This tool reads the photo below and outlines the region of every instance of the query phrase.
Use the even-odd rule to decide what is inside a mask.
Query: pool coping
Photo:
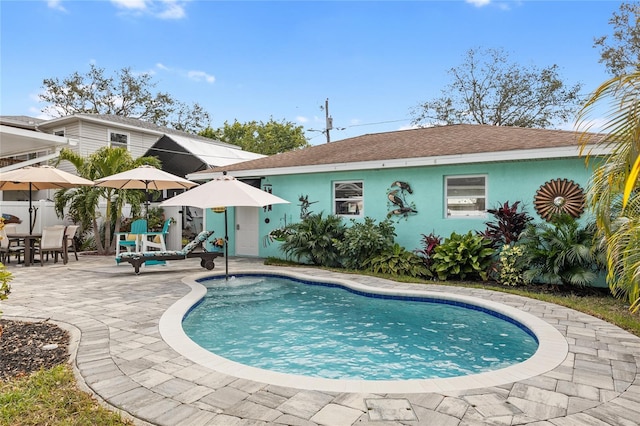
[[[189,310],[205,296],[207,289],[199,280],[223,276],[225,272],[209,272],[190,275],[182,279],[183,283],[190,287],[190,292],[167,309],[160,318],[159,331],[165,342],[174,350],[193,362],[221,373],[240,378],[262,383],[300,389],[334,392],[358,392],[411,393],[457,391],[498,386],[531,378],[548,372],[561,364],[569,352],[569,346],[563,334],[546,321],[522,310],[499,303],[475,297],[444,292],[436,292],[418,288],[406,289],[374,287],[342,278],[328,277],[320,278],[293,271],[280,271],[276,273],[271,269],[252,268],[234,272],[239,275],[246,274],[279,275],[303,281],[337,284],[356,291],[387,296],[422,297],[463,302],[493,311],[517,321],[529,329],[537,338],[539,346],[533,356],[522,362],[502,369],[470,375],[448,378],[403,380],[344,380],[308,377],[265,370],[238,363],[216,355],[199,346],[188,337],[182,328],[182,320]]]

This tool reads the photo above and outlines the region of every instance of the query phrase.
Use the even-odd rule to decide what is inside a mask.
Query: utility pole
[[[326,139],[327,143],[330,143],[330,130],[333,129],[332,123],[332,117],[330,117],[329,112],[329,102],[328,97],[325,102],[326,125],[325,131],[326,133]]]

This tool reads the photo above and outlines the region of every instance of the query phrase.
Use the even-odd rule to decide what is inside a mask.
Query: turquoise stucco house
[[[188,179],[205,181],[225,173],[291,202],[260,208],[235,208],[228,211],[229,254],[245,256],[282,256],[277,242],[269,241],[268,234],[275,229],[299,220],[307,213],[337,214],[349,219],[360,220],[368,216],[379,222],[389,217],[394,220],[398,243],[410,250],[420,248],[421,235],[432,232],[446,238],[453,232],[482,231],[489,218],[485,211],[507,201],[511,203],[519,201],[536,220],[543,220],[535,206],[544,214],[545,204],[560,201],[553,190],[561,186],[562,197],[581,197],[576,204],[582,206],[582,193],[590,179],[593,162],[588,165],[580,154],[578,134],[569,131],[461,124],[455,125],[370,134],[190,174]],[[222,216],[209,210],[205,214],[206,228],[222,232],[224,228]],[[591,151],[592,156],[604,156],[605,152]]]

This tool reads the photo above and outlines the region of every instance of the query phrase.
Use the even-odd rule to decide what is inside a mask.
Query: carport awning
[[[209,143],[176,135],[167,135],[189,152],[196,156],[210,167],[223,166],[264,157],[264,155],[254,153],[246,151],[223,144]]]
[[[0,158],[10,157],[60,148],[71,145],[76,145],[76,141],[68,138],[40,132],[13,127],[4,125],[0,125]]]

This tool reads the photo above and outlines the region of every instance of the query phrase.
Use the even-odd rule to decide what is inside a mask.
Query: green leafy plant
[[[164,209],[161,207],[150,207],[147,216],[142,218],[148,218],[148,229],[154,231],[158,231],[162,230],[165,220]]]
[[[281,245],[280,248],[287,256],[291,256],[295,258],[299,261],[309,262],[315,265],[333,267],[340,267],[340,256],[337,249],[334,245],[334,241],[342,239],[345,231],[345,227],[341,217],[334,215],[328,215],[325,219],[322,213],[311,214],[299,223],[287,225],[291,233]]]
[[[487,228],[481,235],[492,241],[494,247],[515,243],[528,224],[533,218],[521,209],[519,210],[520,200],[510,205],[508,201],[496,208],[487,210],[488,213],[493,215],[494,220],[486,222]]]
[[[384,220],[376,226],[375,219],[369,217],[365,217],[364,222],[360,223],[352,219],[352,223],[350,227],[346,229],[341,240],[334,240],[334,245],[337,249],[340,255],[342,265],[346,268],[353,269],[362,269],[364,261],[379,254],[385,250],[390,248],[394,245],[395,228],[390,220]]]
[[[263,241],[263,246],[266,247],[275,241],[282,242],[286,240],[288,236],[292,234],[293,231],[287,227],[283,227],[274,229],[264,236]]]
[[[422,246],[422,249],[416,249],[414,252],[422,258],[425,265],[428,269],[431,276],[432,275],[431,268],[433,263],[433,259],[432,257],[435,252],[436,247],[440,245],[442,241],[442,237],[436,235],[433,231],[428,235],[422,234],[422,238],[421,242]]]
[[[407,250],[396,242],[392,247],[388,248],[378,255],[368,259],[363,262],[363,267],[375,273],[387,274],[395,277],[402,276],[408,276],[416,278],[420,278],[428,276],[429,272],[420,256]]]
[[[7,271],[6,266],[2,263],[0,263],[0,301],[7,299],[11,291],[11,287],[9,283],[13,277],[11,273]],[[0,218],[0,229],[4,228],[4,219]],[[2,333],[2,328],[0,325],[0,337]],[[0,309],[0,317],[2,313]]]
[[[435,252],[432,257],[433,261],[432,271],[437,275],[438,279],[445,280],[452,278],[465,279],[478,279],[487,280],[490,268],[494,260],[495,251],[491,246],[491,241],[481,235],[473,235],[470,230],[467,234],[462,235],[454,232],[439,245],[435,248]]]
[[[565,285],[584,286],[593,284],[601,273],[606,260],[604,250],[596,239],[596,227],[591,224],[581,228],[576,220],[567,214],[555,216],[551,223],[532,224],[527,227],[521,238],[521,243],[524,248],[524,259],[527,266],[524,276],[525,282],[531,282],[558,285]]]
[[[504,245],[499,255],[498,276],[497,281],[504,285],[513,286],[518,286],[524,284],[524,250],[523,246]]]

